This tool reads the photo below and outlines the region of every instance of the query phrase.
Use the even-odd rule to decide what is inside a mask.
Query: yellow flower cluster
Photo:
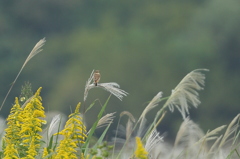
[[[48,151],[46,147],[43,149],[43,153],[42,158],[44,158],[48,155]]]
[[[20,157],[24,159],[29,159],[33,158],[34,159],[40,147],[40,141],[42,137],[42,136],[38,133],[42,131],[42,124],[47,122],[44,120],[39,118],[43,118],[45,117],[44,112],[44,108],[42,105],[41,100],[42,100],[40,96],[41,86],[37,91],[33,97],[31,97],[29,101],[24,108],[21,108],[19,104],[18,98],[15,99],[15,104],[11,110],[10,114],[7,119],[8,123],[7,122],[8,128],[5,129],[6,133],[4,140],[5,140],[6,145],[4,149],[4,159],[11,158],[18,158]]]
[[[8,123],[7,122],[8,127],[5,129],[6,133],[3,140],[3,159],[34,159],[37,157],[41,156],[46,159],[60,159],[67,158],[76,159],[80,156],[84,159],[84,154],[81,152],[77,152],[77,148],[84,144],[87,136],[86,133],[86,128],[82,121],[81,115],[79,111],[80,107],[80,103],[76,106],[75,112],[69,115],[69,119],[66,123],[64,129],[55,135],[63,135],[63,140],[61,140],[59,145],[56,149],[52,147],[40,147],[42,136],[38,133],[42,132],[42,124],[46,124],[46,121],[42,119],[45,117],[44,111],[44,107],[42,106],[40,94],[41,86],[37,91],[32,97],[28,99],[26,103],[21,106],[17,97],[15,100],[15,104],[11,110],[10,114],[7,119]],[[41,154],[38,153],[41,152]]]
[[[21,125],[20,124],[23,120],[22,116],[21,118],[22,109],[19,104],[18,98],[15,98],[15,104],[12,108],[10,114],[7,119],[8,124],[7,122],[8,127],[5,130],[6,134],[4,138],[5,143],[6,145],[4,153],[5,159],[19,158],[17,156],[18,154],[18,150],[15,148],[19,147],[20,143],[20,138],[21,138],[19,133],[21,129]]]
[[[85,143],[84,142],[86,137],[86,128],[82,121],[79,110],[80,108],[80,103],[79,103],[76,108],[74,113],[70,114],[69,116],[69,120],[66,122],[65,127],[62,131],[56,134],[55,135],[59,134],[64,136],[64,137],[63,141],[62,139],[59,146],[57,149],[57,153],[55,159],[66,158],[73,158],[71,159],[77,158],[76,153],[77,151],[74,149],[77,148],[77,145]]]
[[[148,153],[145,149],[140,138],[141,137],[136,137],[136,143],[137,147],[135,151],[135,157],[139,159],[147,159]]]
[[[12,142],[12,141],[6,138],[5,140],[6,144],[6,147],[4,153],[4,157],[5,155],[4,159],[18,159],[17,154],[18,156],[18,152],[15,148],[15,146]]]

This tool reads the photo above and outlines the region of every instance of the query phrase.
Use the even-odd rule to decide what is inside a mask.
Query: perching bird
[[[93,79],[94,81],[95,86],[97,86],[97,85],[100,80],[101,75],[100,74],[99,70],[95,70]]]

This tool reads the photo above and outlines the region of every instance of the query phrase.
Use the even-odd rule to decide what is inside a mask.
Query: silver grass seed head
[[[159,143],[163,142],[163,137],[159,135],[161,134],[158,132],[157,131],[155,128],[151,133],[147,139],[145,146],[146,151],[150,153],[151,153],[151,152],[155,146],[156,147]]]
[[[205,75],[201,72],[204,71],[209,71],[206,69],[196,69],[185,76],[180,82],[172,91],[171,95],[165,104],[169,107],[170,111],[174,112],[174,107],[175,107],[179,110],[184,120],[187,116],[188,113],[189,115],[189,104],[194,106],[196,108],[200,103],[200,101],[198,95],[199,95],[197,91],[202,90],[205,83]]]
[[[42,51],[41,47],[45,44],[46,41],[44,37],[43,39],[40,40],[34,47],[27,58],[25,63],[26,63],[33,57],[37,54]]]
[[[143,118],[145,118],[146,114],[151,110],[157,106],[160,101],[161,97],[162,99],[162,94],[164,93],[160,92],[156,95],[155,95],[153,99],[151,100],[142,113],[139,119],[140,120]]]
[[[94,70],[93,70],[90,76],[90,77],[86,83],[84,95],[84,100],[85,102],[89,91],[90,90],[93,88],[101,88],[109,92],[115,96],[119,99],[122,100],[123,97],[128,95],[129,94],[125,91],[121,89],[120,88],[119,84],[115,83],[116,82],[102,83],[97,83],[97,85],[93,82],[92,84],[92,81],[94,77]]]
[[[51,137],[52,134],[57,133],[53,131],[56,131],[58,129],[59,123],[61,119],[61,117],[59,113],[58,115],[56,115],[53,117],[51,122],[49,126],[48,132],[48,136]]]
[[[111,124],[115,116],[114,117],[115,112],[107,114],[104,116],[98,121],[97,128],[100,128],[108,125]]]

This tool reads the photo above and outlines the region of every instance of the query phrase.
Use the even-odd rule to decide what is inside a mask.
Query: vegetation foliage
[[[22,90],[21,94],[22,102],[16,97],[15,102],[7,118],[7,122],[6,127],[1,136],[2,146],[0,150],[0,157],[4,159],[33,159],[37,158],[52,159],[73,158],[90,159],[125,158],[142,159],[173,158],[180,158],[188,159],[197,158],[201,159],[222,158],[240,158],[240,135],[240,114],[234,117],[228,125],[224,125],[204,133],[200,127],[189,118],[189,109],[191,106],[196,107],[200,104],[198,91],[203,89],[205,82],[205,76],[204,72],[209,71],[206,69],[197,69],[187,74],[173,90],[169,97],[162,97],[162,92],[157,93],[145,108],[137,121],[131,113],[126,111],[121,113],[120,120],[125,114],[129,119],[126,126],[122,126],[119,119],[115,136],[110,140],[105,141],[107,132],[114,118],[114,113],[105,114],[106,108],[109,103],[111,95],[121,100],[123,97],[128,95],[127,91],[122,90],[117,83],[99,83],[95,86],[92,72],[86,83],[84,97],[82,114],[80,110],[80,103],[76,106],[75,110],[70,114],[66,123],[62,122],[61,114],[53,117],[51,122],[47,123],[45,119],[46,117],[40,94],[42,88],[40,87],[31,97],[31,84],[26,83]],[[157,128],[170,110],[171,113],[175,108],[179,111],[183,119],[176,136],[175,143],[171,145],[164,141],[164,136],[160,135]],[[88,98],[90,89],[96,90],[98,88],[107,91],[111,94],[98,113],[97,119],[92,126],[86,127],[87,122],[86,117],[91,115],[88,110],[95,108],[93,104],[88,106],[86,102]],[[155,113],[153,122],[148,126],[146,122],[148,112],[157,107],[159,107]],[[98,128],[105,126],[101,137],[95,138],[94,134]],[[36,45],[30,55],[39,52],[40,47]],[[45,41],[40,40],[43,45]],[[60,127],[64,124],[64,129]],[[0,129],[4,129],[3,124]],[[54,129],[57,130],[54,134]]]
[[[239,112],[239,97],[240,87],[238,87],[240,78],[239,70],[240,48],[240,21],[239,17],[240,12],[239,1],[235,0],[190,0],[130,1],[126,0],[116,1],[95,0],[87,1],[61,1],[57,0],[43,1],[22,0],[20,1],[0,1],[0,32],[1,36],[0,43],[0,72],[1,80],[0,101],[3,101],[5,96],[16,76],[15,72],[19,70],[32,46],[42,37],[47,37],[48,43],[44,52],[32,61],[22,74],[32,84],[34,91],[43,86],[42,97],[46,100],[42,101],[47,111],[56,110],[69,114],[71,113],[69,108],[79,102],[79,97],[83,97],[85,81],[93,69],[101,69],[103,81],[118,81],[125,90],[129,93],[131,98],[124,98],[124,105],[115,98],[109,101],[109,111],[121,112],[126,110],[132,112],[134,116],[139,116],[144,108],[144,103],[150,99],[161,89],[167,96],[185,74],[197,68],[208,68],[212,72],[208,74],[206,90],[201,94],[203,107],[197,111],[193,109],[189,110],[193,119],[197,120],[205,131],[209,128],[213,129],[215,125],[228,124]],[[175,132],[181,115],[177,114],[170,118],[166,116],[161,127],[164,131]],[[16,95],[18,96],[25,79],[20,76],[11,93],[6,101],[6,105],[11,105]],[[97,98],[103,101],[107,98],[107,94],[102,94],[101,91],[94,91],[88,98],[88,102],[93,101]],[[11,108],[4,106],[1,115],[6,118]],[[149,121],[153,120],[154,112],[149,112]],[[99,110],[90,110],[96,116]],[[90,124],[94,123],[93,119],[88,119]],[[169,136],[175,136],[170,132]],[[168,123],[169,119],[173,123]]]

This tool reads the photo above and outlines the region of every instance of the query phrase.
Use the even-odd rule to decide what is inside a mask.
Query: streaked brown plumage
[[[100,80],[101,75],[100,74],[99,70],[95,70],[93,79],[94,81],[95,86],[97,86],[97,85]]]

